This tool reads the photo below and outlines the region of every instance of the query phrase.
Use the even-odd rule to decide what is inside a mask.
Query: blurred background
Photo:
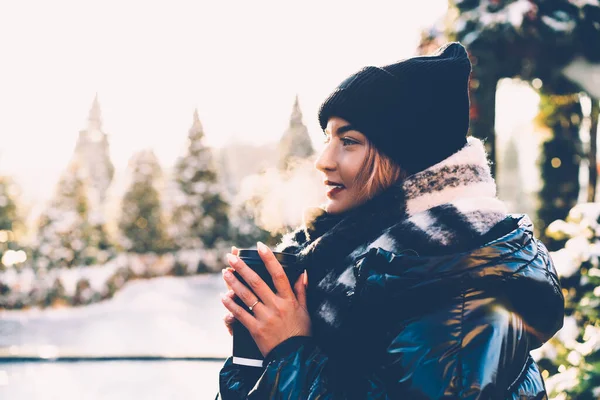
[[[486,139],[500,196],[514,213],[528,213],[535,222],[537,233],[551,250],[561,277],[567,308],[565,326],[553,340],[535,352],[553,399],[600,399],[600,203],[596,203],[599,165],[597,140],[600,91],[600,2],[596,0],[381,1],[223,2],[193,1],[25,1],[0,3],[0,294],[0,399],[170,399],[215,398],[219,368],[231,350],[231,340],[222,323],[224,312],[218,294],[225,291],[220,275],[229,246],[254,247],[258,239],[274,246],[284,232],[301,223],[303,208],[320,204],[325,196],[312,164],[323,143],[316,116],[320,103],[341,80],[365,65],[382,65],[432,51],[449,40],[459,40],[468,48],[474,68],[471,79],[471,135]]]

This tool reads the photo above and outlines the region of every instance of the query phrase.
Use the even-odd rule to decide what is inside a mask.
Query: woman
[[[532,224],[525,215],[508,215],[502,202],[496,198],[496,190],[482,141],[466,137],[469,121],[468,82],[471,66],[465,49],[458,43],[450,43],[431,56],[410,58],[388,66],[364,68],[343,81],[322,105],[318,115],[327,143],[315,166],[323,173],[328,200],[324,208],[311,213],[301,228],[285,237],[276,250],[297,253],[308,274],[291,288],[270,250],[260,243],[258,249],[277,285],[275,294],[234,254],[228,254],[229,265],[251,283],[254,293],[247,289],[227,270],[223,276],[231,290],[222,301],[231,314],[228,325],[235,317],[249,329],[266,359],[264,368],[238,366],[227,360],[220,373],[220,394],[223,399],[547,399],[542,377],[529,352],[545,343],[563,324],[563,299],[555,270],[545,247],[532,235]],[[253,310],[249,314],[231,300],[237,295]]]

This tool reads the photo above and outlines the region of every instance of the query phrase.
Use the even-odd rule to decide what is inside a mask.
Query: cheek
[[[362,153],[363,154],[353,154],[349,157],[345,166],[345,176],[346,180],[345,181],[349,183],[354,182],[357,177],[361,171],[364,161],[366,154]]]

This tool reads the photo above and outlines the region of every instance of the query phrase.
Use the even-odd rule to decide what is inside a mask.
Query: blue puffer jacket
[[[355,285],[343,295],[349,300],[346,312],[337,332],[316,329],[313,337],[294,337],[280,344],[268,356],[263,369],[234,365],[228,358],[220,373],[220,396],[223,400],[242,399],[547,399],[543,379],[529,352],[540,346],[561,328],[563,320],[563,299],[555,268],[544,245],[534,237],[530,220],[524,216],[509,216],[497,226],[495,238],[471,250],[444,255],[424,256],[372,247],[358,258],[352,268]],[[310,316],[318,319],[319,309],[313,306]],[[308,296],[318,288],[309,286]]]

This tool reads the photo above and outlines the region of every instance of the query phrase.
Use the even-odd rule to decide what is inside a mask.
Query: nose
[[[331,171],[336,169],[337,163],[335,158],[335,154],[334,149],[331,143],[326,144],[324,148],[319,155],[315,162],[316,169],[322,172]]]

